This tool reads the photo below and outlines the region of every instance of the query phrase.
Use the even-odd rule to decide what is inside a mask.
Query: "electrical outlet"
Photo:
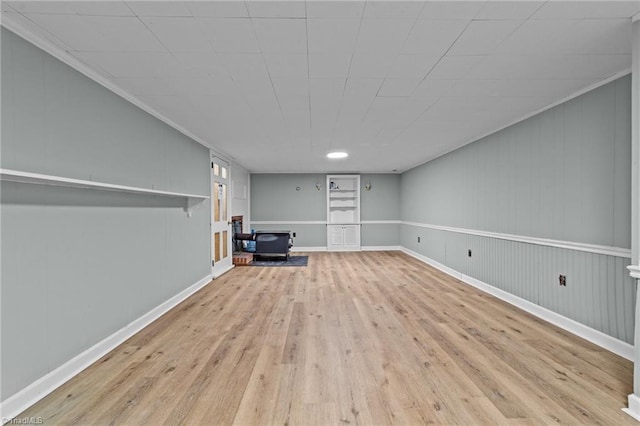
[[[293,232],[292,235],[294,239],[296,236],[296,232]]]
[[[468,249],[468,257],[472,257],[472,250],[470,249]]]
[[[566,286],[567,284],[567,282],[566,275],[559,275],[559,285],[562,286]]]
[[[420,243],[421,242],[421,238],[419,237],[417,237],[417,242]]]

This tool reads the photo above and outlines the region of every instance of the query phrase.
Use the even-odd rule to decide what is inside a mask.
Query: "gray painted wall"
[[[626,248],[630,248],[630,182],[631,164],[630,77],[626,76],[492,135],[402,174],[402,221]],[[633,305],[636,290],[625,268],[630,262],[626,259],[480,237],[402,225],[402,246],[431,258],[452,268],[627,342],[633,343]],[[567,274],[568,287],[558,287],[558,274]],[[469,248],[474,249],[471,259],[466,255]]]
[[[209,203],[194,210],[191,219],[182,211],[182,201],[151,196],[130,195],[121,193],[2,182],[1,190],[2,298],[1,302],[2,384],[1,391],[3,400],[139,317],[210,273]],[[1,164],[3,168],[171,191],[209,195],[209,151],[18,37],[2,29],[2,129]]]
[[[326,175],[320,174],[251,174],[251,222],[269,221],[290,222],[305,221],[326,221]],[[400,221],[400,175],[384,174],[362,174],[361,179],[361,221]],[[297,224],[265,225],[257,223],[253,228],[267,230],[284,229],[296,232],[294,247],[326,247],[326,226],[322,224]],[[400,224],[367,224],[362,226],[361,241],[363,246],[399,246]],[[373,186],[369,192],[363,189],[369,181]],[[321,190],[316,189],[316,183],[322,186]]]

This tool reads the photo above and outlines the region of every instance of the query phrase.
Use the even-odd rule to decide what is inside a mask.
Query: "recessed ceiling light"
[[[332,159],[340,159],[348,157],[348,153],[347,153],[343,151],[334,151],[327,154],[327,158]]]

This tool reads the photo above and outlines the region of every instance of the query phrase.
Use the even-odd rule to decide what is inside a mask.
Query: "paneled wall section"
[[[451,227],[628,249],[630,244],[630,127],[630,77],[626,76],[407,172],[402,175],[402,218],[404,222]],[[633,304],[635,289],[626,269],[629,259],[625,256],[611,256],[421,227],[403,223],[401,245],[458,271],[629,343],[633,343]],[[558,286],[559,274],[567,275],[567,287]]]

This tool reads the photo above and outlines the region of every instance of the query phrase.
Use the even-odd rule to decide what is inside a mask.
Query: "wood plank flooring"
[[[400,252],[362,252],[354,253],[310,253],[309,267],[238,267],[213,282],[18,417],[41,416],[46,424],[193,425],[412,425],[425,424],[498,425],[577,424],[630,425],[636,422],[621,411],[632,388],[632,363],[542,321],[458,281]]]

